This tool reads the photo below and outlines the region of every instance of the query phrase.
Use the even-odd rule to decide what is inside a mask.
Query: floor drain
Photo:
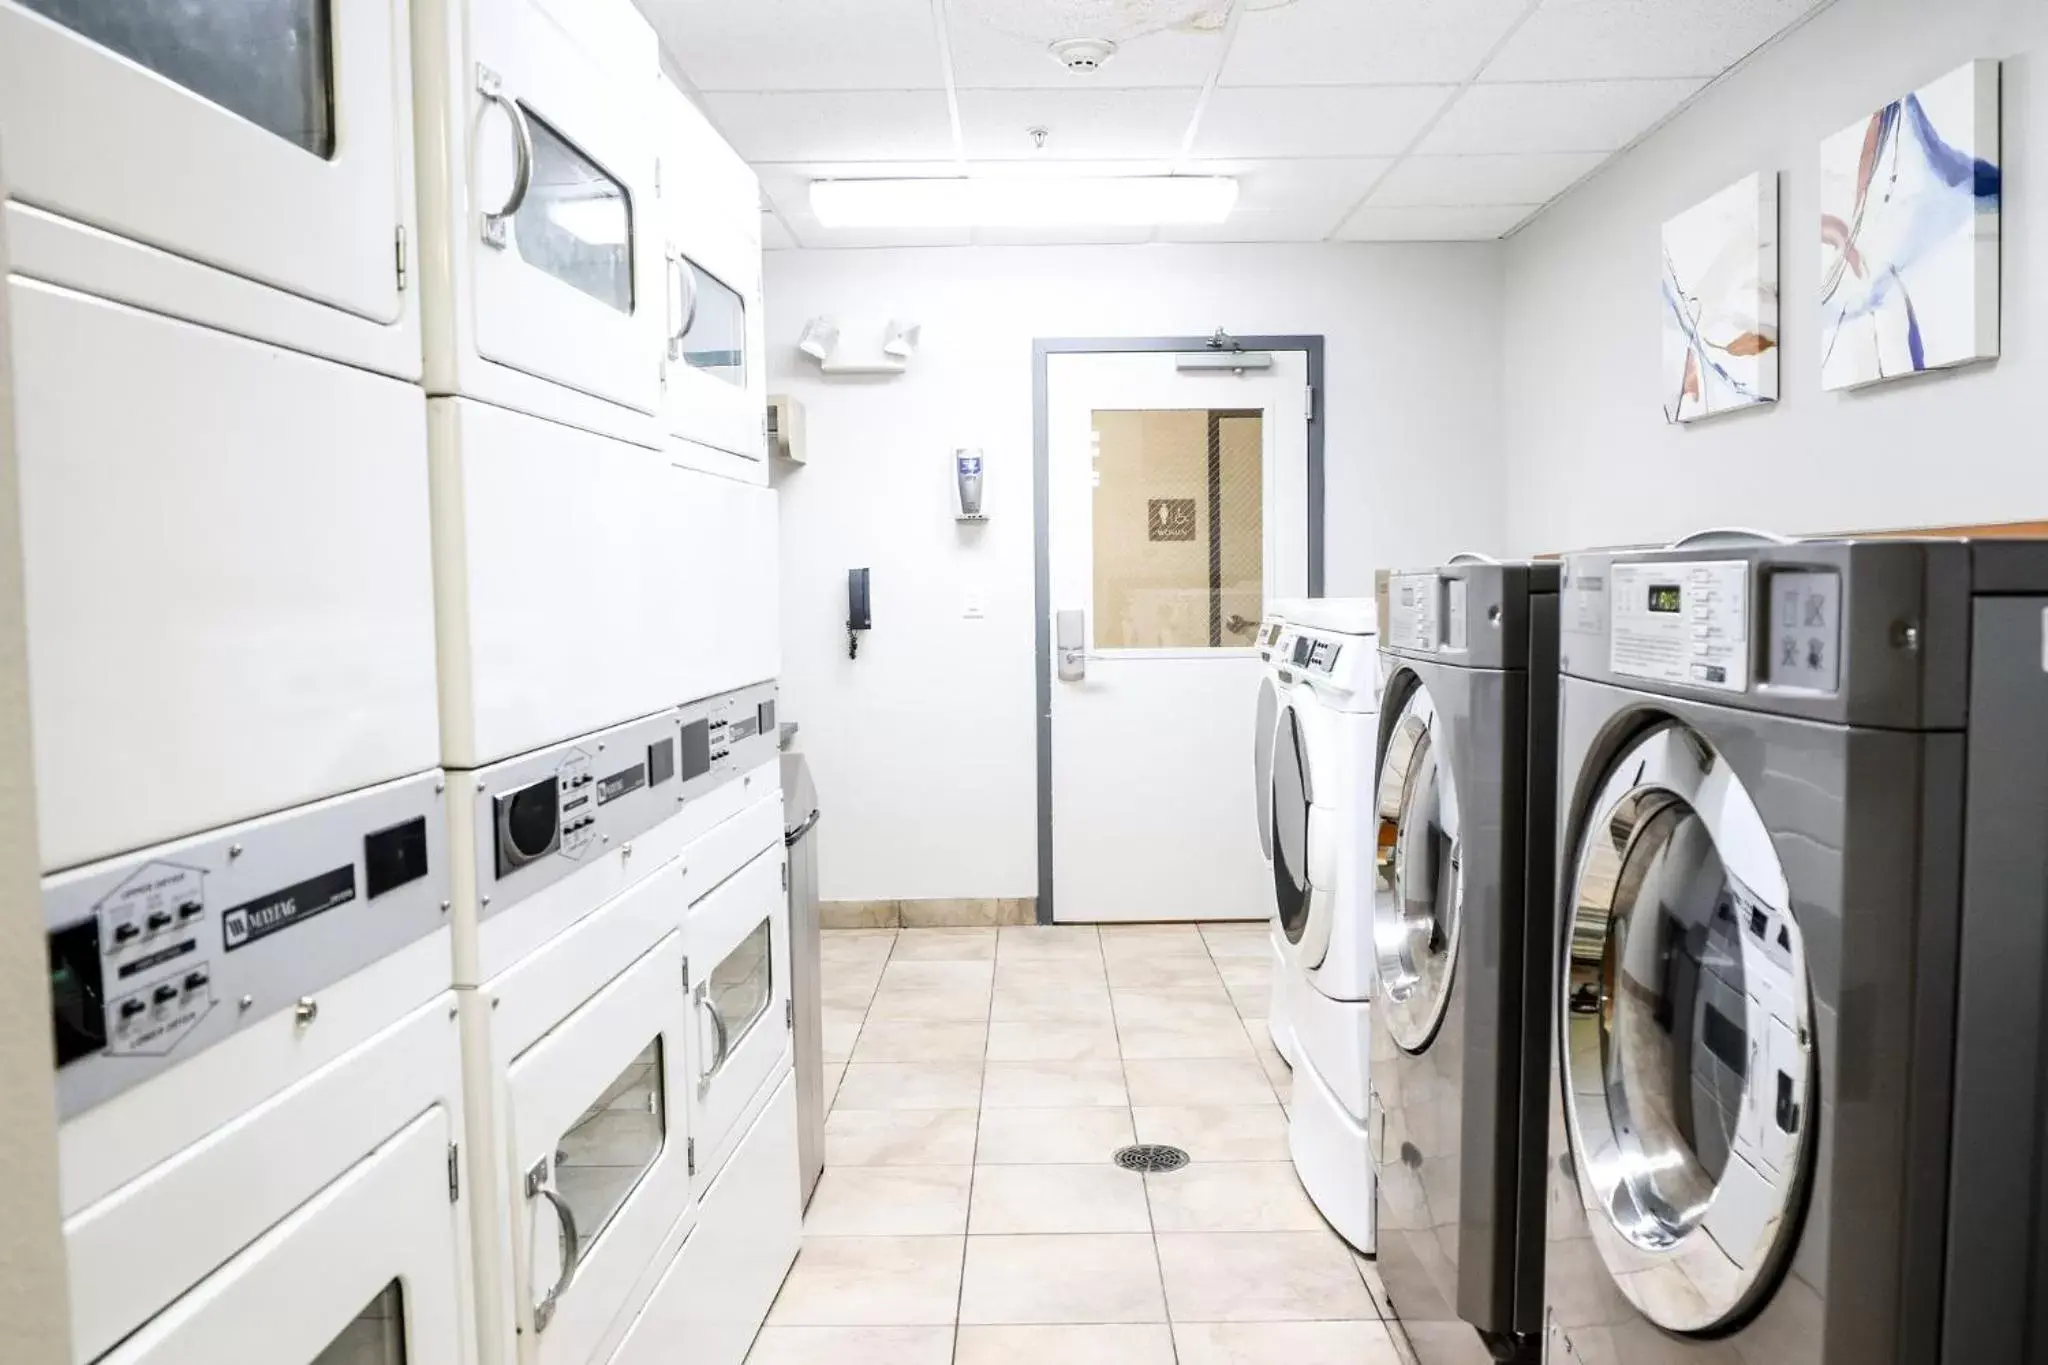
[[[1123,1169],[1140,1172],[1163,1172],[1176,1170],[1188,1165],[1190,1158],[1186,1152],[1176,1147],[1156,1144],[1139,1144],[1122,1148],[1114,1154],[1113,1161]]]

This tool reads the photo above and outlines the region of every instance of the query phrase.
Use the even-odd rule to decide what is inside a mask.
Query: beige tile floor
[[[1374,1365],[1400,1361],[1368,1286],[1371,1273],[1321,1221],[1288,1163],[1284,1107],[1290,1074],[1266,1036],[1269,959],[1264,925],[856,930],[825,934],[827,1169],[806,1217],[804,1247],[748,1360],[757,1365]],[[1194,1160],[1180,1172],[1141,1176],[1113,1167],[1110,1153],[1135,1139],[1183,1146]]]

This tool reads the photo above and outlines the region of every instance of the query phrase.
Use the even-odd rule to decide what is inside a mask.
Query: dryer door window
[[[1263,857],[1270,862],[1274,855],[1272,819],[1274,802],[1273,793],[1274,745],[1278,698],[1273,678],[1262,678],[1256,705],[1254,749],[1254,778],[1258,833]]]
[[[1385,1017],[1393,1042],[1414,1054],[1431,1044],[1446,1014],[1462,936],[1463,886],[1458,805],[1453,777],[1436,730],[1436,713],[1427,689],[1417,684],[1385,741],[1376,798],[1376,839],[1373,887],[1373,935]]]
[[[383,1289],[330,1345],[315,1358],[310,1365],[406,1365],[406,1326],[403,1290],[399,1280],[393,1280]]]
[[[1618,760],[1588,819],[1578,853],[1560,1003],[1568,1122],[1580,1192],[1598,1249],[1620,1288],[1646,1317],[1674,1333],[1713,1332],[1741,1318],[1770,1293],[1796,1239],[1812,1149],[1814,1074],[1810,995],[1801,934],[1769,833],[1737,777],[1699,735],[1671,724],[1640,740]]]
[[[1311,898],[1309,874],[1309,820],[1313,794],[1305,739],[1293,707],[1281,709],[1272,744],[1271,835],[1276,912],[1282,929],[1291,943],[1299,944],[1307,928]]]
[[[75,0],[21,0],[24,5],[322,158],[332,155],[335,143],[330,27],[325,0],[249,0],[233,5],[106,4]]]

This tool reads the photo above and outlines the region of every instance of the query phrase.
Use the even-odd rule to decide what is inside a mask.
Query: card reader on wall
[[[848,570],[848,607],[847,626],[849,637],[849,658],[857,658],[859,633],[871,629],[870,571],[867,567]]]

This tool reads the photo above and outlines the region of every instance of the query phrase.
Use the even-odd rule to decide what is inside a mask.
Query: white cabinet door
[[[676,578],[680,529],[678,472],[650,451],[486,403],[441,398],[429,402],[435,511],[444,758],[450,766],[469,768],[654,712],[677,702],[686,648],[716,648],[716,642],[690,641]]]
[[[699,1145],[698,1185],[715,1176],[738,1120],[789,1051],[789,949],[784,847],[779,841],[690,907],[685,926],[691,973],[692,1052],[690,1069],[691,1131]]]
[[[673,932],[512,1063],[506,1079],[510,1123],[513,1277],[521,1356],[526,1365],[585,1365],[690,1200],[685,1106],[675,1096],[688,1074],[682,940]],[[676,893],[673,879],[660,876],[625,894],[636,898]]]
[[[773,678],[780,673],[778,494],[764,487],[690,469],[668,470],[675,491],[674,547],[678,556],[675,595],[681,607],[681,681],[676,696],[681,701],[693,701]]]
[[[454,1136],[447,1111],[437,1107],[423,1114],[104,1356],[99,1365],[464,1365],[467,1302],[459,1273],[462,1209],[449,1198],[449,1146]]]
[[[409,13],[405,0],[248,0],[226,5],[109,3],[105,0],[0,0],[0,136],[13,198],[37,211],[143,243],[380,325],[399,321],[407,302],[399,276],[398,233],[414,223]]]
[[[460,250],[473,272],[474,343],[482,358],[651,416],[659,404],[662,235],[653,183],[655,158],[644,71],[617,69],[627,44],[596,43],[583,26],[569,31],[535,0],[470,0],[467,17],[472,63],[459,73],[469,113],[471,213],[456,229]]]
[[[43,866],[61,868],[420,771],[439,762],[424,399],[416,385],[18,278],[9,283]]]
[[[765,367],[758,181],[680,92],[663,78],[657,90],[664,134],[660,206],[666,238],[667,301],[662,416],[678,462],[765,482]]]

